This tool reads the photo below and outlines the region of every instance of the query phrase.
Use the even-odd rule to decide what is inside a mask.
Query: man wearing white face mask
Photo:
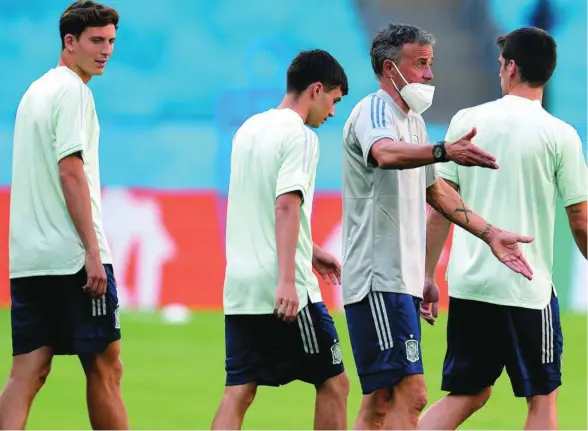
[[[528,242],[532,239],[495,228],[467,207],[457,192],[437,176],[434,163],[452,161],[460,165],[498,169],[494,157],[472,144],[475,128],[455,142],[430,144],[421,114],[431,105],[434,89],[429,83],[433,77],[431,70],[434,40],[433,36],[415,27],[406,25],[390,25],[374,37],[371,50],[372,65],[380,83],[380,89],[359,102],[352,112],[344,128],[343,183],[343,252],[342,283],[344,304],[353,352],[364,396],[359,414],[355,424],[355,429],[415,429],[420,413],[427,403],[421,355],[419,310],[421,301],[435,301],[423,289],[425,274],[425,201],[447,218],[487,243],[496,257],[514,271],[530,279],[532,273],[518,246],[518,242]]]

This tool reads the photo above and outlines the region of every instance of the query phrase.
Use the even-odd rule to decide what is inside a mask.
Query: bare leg
[[[244,385],[234,386],[229,386],[225,387],[223,398],[215,416],[211,428],[213,430],[236,430],[241,429],[246,412],[253,401],[257,390],[257,384],[252,382]]]
[[[388,389],[381,389],[363,396],[362,402],[354,427],[355,430],[379,430],[383,428],[390,401],[390,393]]]
[[[335,377],[329,379],[317,388],[317,393],[315,411],[314,430],[347,430],[347,400],[349,392],[349,380],[346,374],[343,373]]]
[[[120,340],[110,344],[106,350],[99,354],[80,357],[83,368],[86,375],[87,387],[87,403],[91,425],[94,430],[100,429],[115,430],[129,430],[129,425],[127,413],[122,397],[121,388],[121,382],[123,369],[120,357]]]
[[[539,395],[527,398],[528,414],[525,425],[526,430],[534,429],[535,430],[548,430],[557,429],[557,408],[556,403],[558,390],[554,390],[550,395]]]
[[[7,382],[0,396],[0,429],[24,429],[25,427],[34,398],[45,382],[50,372],[53,353],[52,349],[48,347],[42,347],[38,349],[26,354],[14,356],[11,371]]]
[[[483,407],[490,397],[491,393],[491,387],[487,387],[477,394],[469,395],[455,395],[451,394],[439,400],[424,412],[418,423],[418,428],[425,430],[454,430],[462,424],[474,413]]]
[[[385,430],[412,430],[417,428],[418,419],[420,414],[427,404],[426,386],[423,374],[405,376],[392,388],[392,396],[384,424]]]

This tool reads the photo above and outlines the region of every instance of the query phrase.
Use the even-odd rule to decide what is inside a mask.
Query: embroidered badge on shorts
[[[418,341],[412,338],[405,342],[406,350],[407,360],[411,362],[417,362],[419,359],[419,354]]]
[[[334,365],[339,364],[342,362],[342,355],[340,345],[337,341],[331,348],[332,358],[332,362]]]

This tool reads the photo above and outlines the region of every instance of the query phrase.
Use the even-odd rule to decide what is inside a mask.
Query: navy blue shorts
[[[226,386],[242,385],[252,382],[267,386],[280,386],[298,380],[319,386],[327,380],[344,372],[338,335],[333,320],[323,302],[310,303],[298,313],[296,321],[289,323],[279,320],[275,315],[225,315],[226,368]]]
[[[363,394],[369,394],[380,389],[390,389],[405,376],[423,373],[422,355],[420,343],[421,337],[421,327],[419,309],[420,299],[408,294],[375,292],[371,291],[361,302],[346,305],[345,310],[352,348]]]
[[[447,349],[443,367],[442,390],[457,394],[475,394],[485,388],[493,385],[505,366],[509,376],[515,396],[524,397],[549,394],[561,385],[561,362],[563,350],[563,338],[557,297],[553,294],[550,303],[542,310],[497,305],[478,301],[450,298],[447,331]]]
[[[44,346],[51,347],[56,355],[80,355],[101,353],[109,344],[120,339],[119,308],[115,281],[111,265],[104,265],[108,279],[107,284],[107,293],[100,298],[93,298],[91,294],[84,292],[81,288],[88,282],[85,268],[73,275],[55,276],[38,276],[11,279],[11,316],[13,355],[26,354]]]

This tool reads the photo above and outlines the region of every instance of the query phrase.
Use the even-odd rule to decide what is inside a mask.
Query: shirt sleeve
[[[440,163],[438,167],[438,172],[440,176],[444,179],[452,182],[459,185],[458,165],[454,162],[450,162]],[[461,111],[453,117],[451,121],[445,137],[445,142],[451,142],[455,141],[461,137],[461,136],[458,124],[458,118],[460,117]]]
[[[365,165],[369,167],[377,167],[377,165],[371,156],[371,148],[377,141],[386,138],[397,141],[399,138],[398,130],[392,113],[384,100],[376,96],[372,96],[371,98],[364,101],[354,125],[354,131],[362,149],[363,157]]]
[[[559,194],[562,199],[565,207],[573,205],[587,200],[588,193],[587,170],[586,164],[583,153],[581,140],[577,132],[570,127],[568,130],[558,142],[555,154],[555,173],[557,186]]]
[[[83,139],[85,112],[86,90],[81,82],[79,85],[71,84],[64,86],[56,101],[54,116],[55,132],[56,136],[55,143],[55,152],[57,161],[77,152],[83,152]]]
[[[312,170],[315,165],[317,154],[317,144],[318,138],[309,130],[300,130],[288,135],[282,142],[279,156],[280,158],[280,166],[277,179],[275,197],[294,191],[299,191],[302,195],[303,202],[305,200],[312,175]]]

